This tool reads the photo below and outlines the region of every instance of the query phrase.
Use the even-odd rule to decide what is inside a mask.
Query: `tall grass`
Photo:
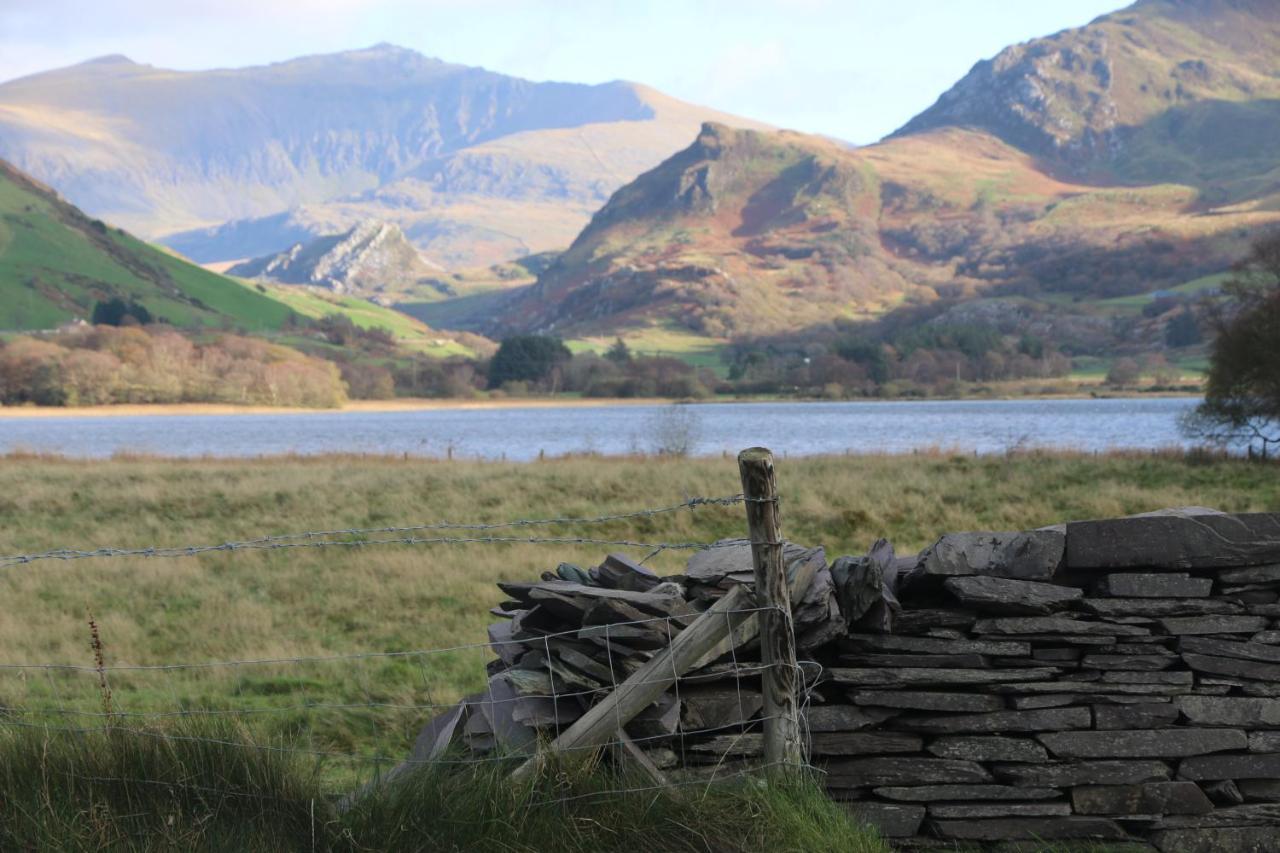
[[[102,730],[72,735],[31,729],[0,730],[0,850],[466,851],[536,851],[572,853],[634,850],[637,844],[661,851],[830,851],[834,853],[888,853],[876,836],[855,823],[809,779],[702,783],[661,789],[605,767],[549,769],[528,785],[514,785],[506,778],[512,767],[504,763],[425,769],[394,782],[374,786],[348,806],[324,783],[319,765],[292,752],[262,749],[266,745],[234,723],[184,724],[165,730]]]

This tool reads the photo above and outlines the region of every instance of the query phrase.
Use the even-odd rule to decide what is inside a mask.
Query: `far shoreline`
[[[848,403],[1048,401],[1053,400],[1199,398],[1199,394],[1185,391],[1109,392],[1082,391],[1052,394],[1002,394],[983,396],[865,398],[832,400],[816,398],[758,397],[717,397],[702,399],[649,398],[556,398],[540,397],[495,399],[419,398],[351,401],[337,408],[309,408],[235,405],[214,403],[126,404],[91,406],[0,406],[0,420],[183,416],[369,414],[425,412],[430,411],[489,411],[527,409],[630,407],[685,404],[764,403]]]

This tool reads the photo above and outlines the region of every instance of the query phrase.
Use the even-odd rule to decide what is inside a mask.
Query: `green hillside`
[[[78,318],[89,319],[95,303],[116,297],[142,304],[155,316],[181,327],[229,325],[257,332],[280,328],[292,311],[280,301],[168,254],[86,215],[4,161],[0,161],[0,330],[32,330],[52,328]]]
[[[358,297],[326,293],[316,288],[268,283],[246,283],[246,287],[265,290],[267,295],[285,305],[300,316],[312,319],[319,319],[327,315],[340,314],[349,318],[357,327],[365,329],[381,328],[390,332],[404,349],[438,357],[461,356],[473,356],[477,354],[474,348],[458,340],[454,333],[439,333],[414,317],[391,308],[381,306]]]

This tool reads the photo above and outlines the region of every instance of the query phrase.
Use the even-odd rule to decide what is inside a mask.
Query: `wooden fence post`
[[[799,719],[798,701],[800,674],[796,656],[789,586],[783,559],[783,548],[773,456],[769,449],[757,447],[743,450],[738,457],[752,551],[757,606],[765,609],[758,614],[762,654],[763,737],[765,762],[772,766],[803,766],[806,760]]]

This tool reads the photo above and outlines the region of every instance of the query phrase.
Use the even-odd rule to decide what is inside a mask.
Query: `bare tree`
[[[685,405],[673,404],[657,410],[646,419],[643,425],[644,435],[651,451],[659,455],[667,455],[684,457],[690,455],[697,445],[701,431],[701,419],[691,407]]]

